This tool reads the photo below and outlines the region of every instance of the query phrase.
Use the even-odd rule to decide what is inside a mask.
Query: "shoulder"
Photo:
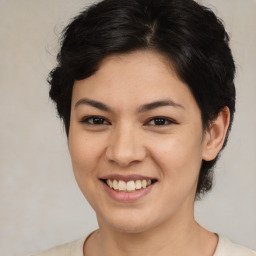
[[[236,244],[232,242],[228,239],[224,237],[219,236],[219,240],[214,256],[256,256],[256,252],[253,251],[243,246]]]
[[[83,238],[78,240],[54,247],[46,251],[39,254],[33,256],[83,256],[83,246],[86,239],[86,237]]]

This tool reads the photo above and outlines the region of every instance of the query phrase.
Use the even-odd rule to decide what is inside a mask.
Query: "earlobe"
[[[221,149],[225,140],[227,131],[229,126],[230,118],[230,112],[228,107],[224,107],[219,113],[217,117],[212,123],[210,127],[206,132],[205,136],[205,140],[204,142],[205,144],[202,157],[204,161],[210,161],[214,159],[217,155]]]

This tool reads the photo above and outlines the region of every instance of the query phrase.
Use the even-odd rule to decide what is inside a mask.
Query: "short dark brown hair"
[[[223,24],[211,10],[191,0],[104,0],[81,12],[63,31],[61,48],[57,58],[59,64],[50,74],[48,80],[50,87],[50,97],[56,104],[59,116],[63,119],[67,136],[69,131],[72,89],[75,80],[85,79],[96,72],[104,58],[110,55],[127,53],[142,49],[154,50],[169,59],[180,79],[188,85],[201,111],[202,123],[204,129],[208,128],[211,121],[215,119],[220,111],[226,106],[229,108],[231,120],[224,145],[225,147],[231,126],[235,109],[235,89],[234,85],[235,65],[229,45],[229,37],[224,28]],[[213,168],[217,160],[218,155],[213,161],[202,161],[197,190],[197,197],[211,189],[212,185]]]

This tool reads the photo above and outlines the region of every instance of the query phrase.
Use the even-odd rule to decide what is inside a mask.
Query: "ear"
[[[219,113],[217,117],[211,124],[204,137],[204,146],[202,158],[206,161],[210,161],[214,159],[217,155],[221,149],[225,140],[228,127],[229,127],[230,117],[230,112],[228,107],[224,107]]]

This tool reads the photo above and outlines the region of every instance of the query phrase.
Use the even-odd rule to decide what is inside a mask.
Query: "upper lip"
[[[132,180],[136,181],[134,180],[157,180],[156,178],[147,176],[137,175],[133,174],[135,175],[126,175],[114,174],[110,174],[112,175],[108,175],[100,177],[101,180],[119,180],[117,181],[121,180],[127,182]]]

